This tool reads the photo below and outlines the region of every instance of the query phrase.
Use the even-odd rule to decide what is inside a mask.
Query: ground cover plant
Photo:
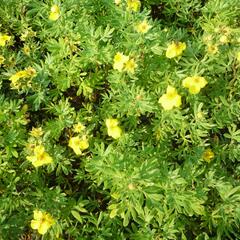
[[[43,239],[47,240],[64,239],[132,240],[189,239],[205,240],[212,239],[240,239],[240,80],[239,76],[240,60],[240,4],[239,0],[70,0],[61,1],[47,0],[0,0],[0,183],[0,239]]]

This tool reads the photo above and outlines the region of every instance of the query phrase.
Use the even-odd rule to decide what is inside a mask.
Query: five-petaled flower
[[[34,210],[33,214],[34,214],[33,218],[35,219],[31,220],[31,228],[35,230],[38,230],[38,233],[42,235],[46,233],[48,230],[54,223],[55,222],[53,218],[49,213],[43,212],[39,210]]]
[[[214,152],[209,148],[204,151],[202,156],[203,160],[204,160],[209,163],[210,161],[211,163],[211,161],[214,157]]]
[[[117,139],[121,137],[122,133],[122,129],[118,126],[119,124],[118,120],[116,119],[108,118],[110,119],[106,119],[105,121],[107,128],[108,135],[114,138],[115,139]]]
[[[0,46],[5,46],[7,41],[8,42],[9,42],[11,38],[11,36],[9,36],[6,34],[1,34],[0,32]]]
[[[204,77],[196,76],[192,76],[194,77],[188,77],[183,80],[182,85],[183,87],[188,88],[189,92],[192,94],[196,94],[200,92],[201,88],[204,88],[206,86],[207,82]]]
[[[42,136],[43,135],[43,131],[41,127],[37,128],[33,127],[30,133],[30,135],[36,138],[38,138]]]
[[[169,45],[168,45],[166,53],[166,57],[168,58],[172,58],[182,55],[182,53],[186,48],[186,44],[181,42],[173,42]]]
[[[115,56],[114,57],[114,61],[113,68],[121,72],[123,70],[124,66],[124,65],[129,59],[129,57],[120,52],[117,52]]]
[[[134,59],[130,59],[125,63],[124,67],[124,71],[126,71],[130,73],[134,74],[135,70],[135,69],[137,66],[137,64],[136,64]]]
[[[148,32],[148,31],[151,27],[146,20],[144,20],[136,26],[136,31],[143,34]]]
[[[56,21],[60,16],[60,9],[58,5],[54,5],[51,7],[51,11],[49,16],[49,20]]]
[[[81,155],[83,150],[87,149],[89,147],[89,143],[87,138],[86,135],[84,135],[80,138],[79,136],[71,137],[69,140],[68,146],[71,148],[72,148],[76,155]]]
[[[170,110],[174,107],[180,107],[181,105],[181,97],[177,92],[175,88],[169,85],[167,88],[167,92],[160,97],[159,102],[165,110]]]
[[[127,10],[130,11],[136,12],[139,11],[141,4],[140,0],[127,0]]]
[[[47,153],[46,154],[44,146],[40,145],[34,148],[34,155],[32,156],[27,156],[27,160],[28,160],[32,163],[35,168],[39,167],[43,165],[52,163],[53,161],[52,157]]]
[[[80,122],[78,123],[73,126],[73,130],[75,133],[79,133],[83,131],[85,128],[85,126],[81,123]]]

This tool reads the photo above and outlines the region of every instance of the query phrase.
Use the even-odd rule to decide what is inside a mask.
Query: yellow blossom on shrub
[[[137,65],[134,60],[135,59],[130,59],[125,63],[124,68],[124,70],[133,74],[135,71],[135,67],[136,69]]]
[[[169,85],[167,88],[167,92],[160,97],[159,102],[165,110],[170,110],[174,107],[180,107],[181,105],[181,97],[177,92],[175,88]]]
[[[26,45],[24,45],[23,50],[24,54],[28,55],[29,57],[30,55],[30,47]]]
[[[34,155],[32,156],[27,156],[27,160],[28,160],[32,163],[34,167],[38,167],[43,165],[52,163],[53,161],[52,157],[50,157],[48,153],[45,152],[45,150],[44,146],[40,145],[34,148]]]
[[[183,87],[188,88],[189,92],[192,94],[197,94],[201,91],[200,90],[206,86],[207,82],[204,77],[196,76],[192,76],[194,77],[188,77],[183,80],[182,85]]]
[[[29,67],[25,69],[27,76],[27,77],[31,78],[29,77],[34,77],[36,74],[36,70],[34,68],[30,67]]]
[[[79,133],[83,131],[85,128],[85,127],[82,123],[78,123],[73,126],[73,130],[75,133]]]
[[[21,78],[27,77],[28,75],[26,71],[24,70],[20,70],[22,71],[19,71],[10,77],[10,81],[16,81],[20,79]]]
[[[115,119],[109,118],[111,119],[106,119],[105,121],[107,128],[108,135],[114,138],[115,139],[116,139],[120,138],[122,134],[122,130],[118,125],[119,123],[117,119]]]
[[[136,12],[140,10],[141,2],[138,0],[127,0],[127,10],[130,11]]]
[[[0,57],[0,65],[4,63],[5,59],[1,54]]]
[[[219,40],[222,44],[228,43],[229,41],[228,37],[226,35],[222,35]]]
[[[212,150],[210,149],[206,149],[203,153],[202,157],[203,159],[204,160],[209,163],[209,161],[210,163],[213,158],[214,158],[214,154]]]
[[[79,136],[73,137],[72,136],[69,140],[68,146],[72,148],[76,155],[81,155],[83,150],[87,149],[89,146],[88,140],[87,139],[85,134],[84,137],[83,135],[81,139]]]
[[[30,135],[36,138],[38,138],[42,136],[43,135],[43,131],[41,127],[37,128],[35,128],[33,127],[30,133]]]
[[[113,68],[121,72],[123,70],[124,66],[124,65],[129,59],[129,57],[119,52],[118,51],[114,57],[114,61]]]
[[[23,78],[33,78],[36,74],[36,70],[34,68],[30,67],[29,67],[24,70],[19,71],[12,75],[9,80],[11,81],[11,87],[14,89],[19,89],[21,85],[21,82],[19,80]]]
[[[49,20],[56,21],[60,16],[60,9],[58,5],[54,5],[51,7],[51,11],[49,16]]]
[[[166,53],[166,57],[169,58],[173,58],[181,55],[182,53],[186,48],[186,44],[181,42],[173,42],[169,45],[168,46]]]
[[[6,35],[8,34],[1,34],[0,32],[0,46],[5,46],[6,44],[6,42],[10,41],[11,37],[11,36]]]
[[[151,27],[145,19],[144,21],[143,21],[136,26],[136,31],[140,33],[144,33],[143,34],[148,32],[148,31]]]
[[[34,214],[33,218],[35,219],[31,220],[31,228],[38,231],[39,234],[44,235],[48,230],[54,223],[54,219],[53,218],[49,213],[43,212],[39,210],[34,210],[33,214]]]
[[[208,44],[207,47],[207,51],[208,53],[213,55],[217,53],[218,53],[218,46],[215,44]]]

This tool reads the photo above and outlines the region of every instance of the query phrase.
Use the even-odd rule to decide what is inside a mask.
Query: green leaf
[[[73,210],[72,209],[71,214],[81,223],[83,223],[82,217],[80,215],[77,211]]]

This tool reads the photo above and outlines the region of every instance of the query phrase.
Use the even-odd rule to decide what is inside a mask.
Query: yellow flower
[[[186,48],[186,44],[181,42],[173,42],[169,45],[168,46],[166,53],[166,57],[169,58],[173,58],[181,55],[182,53]]]
[[[11,76],[9,80],[12,81],[16,81],[20,79],[20,78],[24,78],[28,76],[27,72],[24,70],[20,71],[18,71],[18,72]]]
[[[28,77],[30,78],[36,76],[36,70],[34,68],[30,67],[29,67],[25,69],[27,76]]]
[[[136,31],[140,33],[144,33],[143,34],[147,32],[148,32],[148,31],[151,27],[147,22],[145,19],[144,21],[143,21],[136,26]]]
[[[212,35],[205,35],[201,38],[203,38],[203,42],[206,43],[208,43],[212,41],[213,37]]]
[[[33,127],[30,133],[30,135],[36,138],[38,138],[42,136],[43,134],[42,128],[41,127],[37,128],[35,128]]]
[[[222,35],[219,40],[222,44],[228,43],[229,41],[228,37],[226,35]]]
[[[136,69],[137,65],[134,60],[135,59],[130,59],[125,63],[124,68],[124,70],[133,74],[135,71],[135,67]]]
[[[4,63],[5,59],[1,54],[0,57],[0,65]]]
[[[180,107],[181,105],[181,97],[177,92],[175,88],[169,85],[167,88],[167,93],[162,95],[159,100],[159,102],[165,110],[171,110],[174,106],[176,107]]]
[[[39,210],[34,210],[33,214],[34,214],[33,218],[35,219],[31,220],[31,228],[35,230],[38,230],[38,233],[42,235],[46,233],[48,230],[54,223],[55,222],[53,218],[49,213],[43,212]]]
[[[114,138],[115,139],[116,139],[120,138],[122,134],[122,130],[118,125],[119,123],[117,119],[115,119],[109,118],[111,119],[106,119],[105,122],[107,127],[108,135]]]
[[[85,129],[85,127],[82,123],[78,123],[73,126],[73,130],[75,133],[79,133]]]
[[[52,157],[50,157],[48,153],[45,152],[44,146],[40,145],[34,148],[34,155],[32,156],[27,156],[27,160],[28,160],[32,163],[34,167],[38,167],[43,165],[52,163],[53,161]]]
[[[85,134],[84,136],[81,137],[83,138],[79,138],[79,136],[73,137],[72,136],[69,140],[69,142],[68,146],[72,148],[76,155],[81,155],[83,150],[87,149],[89,146],[88,140],[87,139]]]
[[[183,87],[188,88],[189,92],[192,94],[197,94],[201,91],[200,90],[206,86],[207,82],[204,77],[196,76],[192,76],[194,77],[188,77],[183,80],[182,85]]]
[[[127,0],[127,9],[128,11],[132,11],[136,12],[139,11],[141,4],[142,3],[138,0]]]
[[[10,41],[11,37],[5,34],[1,34],[0,32],[0,46],[5,46],[6,44],[6,42]]]
[[[213,55],[217,53],[218,53],[218,46],[215,44],[208,44],[207,48],[207,52],[210,54],[214,54]]]
[[[60,9],[58,5],[54,5],[51,7],[51,11],[49,16],[49,20],[56,21],[60,16]]]
[[[26,45],[24,45],[23,50],[23,51],[26,55],[30,56],[30,47]]]
[[[114,61],[113,68],[121,72],[123,69],[124,65],[129,59],[129,57],[119,52],[117,52],[117,53],[114,57]]]
[[[204,160],[209,163],[209,161],[210,163],[213,158],[214,158],[214,154],[212,150],[210,149],[206,149],[203,153],[202,157],[203,159]]]
[[[24,70],[19,71],[13,75],[11,76],[9,80],[11,81],[11,87],[15,89],[19,89],[21,85],[21,82],[19,80],[22,78],[31,78],[35,76],[36,75],[36,71],[34,68],[30,67],[29,67]]]

